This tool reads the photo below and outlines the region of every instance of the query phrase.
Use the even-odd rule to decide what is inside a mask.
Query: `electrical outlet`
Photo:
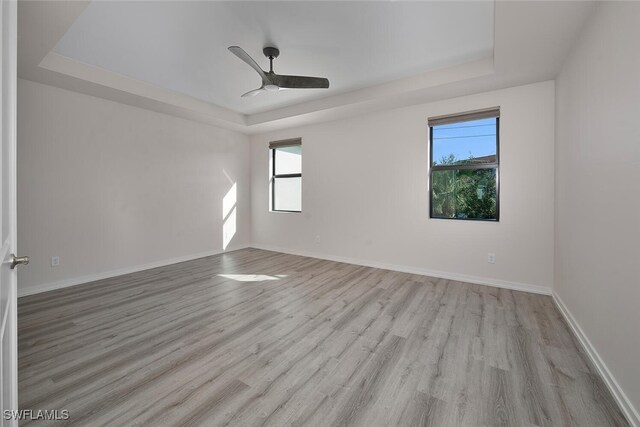
[[[496,262],[496,258],[495,253],[488,253],[487,256],[487,262],[491,264],[494,264]]]
[[[60,260],[59,256],[52,256],[51,259],[51,265],[52,267],[56,267],[60,265]]]

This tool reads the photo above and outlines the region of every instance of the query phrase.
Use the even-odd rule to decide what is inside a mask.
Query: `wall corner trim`
[[[21,289],[18,285],[18,298],[22,297],[84,284],[115,277],[183,262],[220,254],[237,250],[244,249],[250,246],[249,244],[243,244],[235,246],[229,250],[215,250],[192,254],[174,258],[113,270],[52,282],[29,287]]]
[[[640,415],[620,386],[591,342],[556,291],[554,290],[552,294],[554,302],[574,334],[577,338],[609,390],[618,404],[629,423],[634,427],[640,427]]]
[[[392,264],[348,257],[344,257],[312,252],[293,250],[267,245],[254,243],[249,245],[252,248],[284,253],[288,254],[308,257],[369,267],[427,276],[469,283],[513,290],[546,295],[551,295],[552,291],[551,287],[506,281],[498,279],[479,277],[447,272],[432,270],[416,267]]]

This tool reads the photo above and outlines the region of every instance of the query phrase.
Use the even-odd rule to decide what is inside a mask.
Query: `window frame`
[[[499,222],[500,218],[500,116],[495,116],[496,122],[496,161],[491,163],[482,163],[463,165],[441,165],[439,166],[433,165],[433,128],[439,125],[428,125],[429,129],[429,158],[428,162],[429,168],[428,176],[429,206],[429,218],[437,220],[481,221],[484,222]],[[495,218],[452,218],[438,217],[433,215],[433,191],[432,184],[434,171],[457,170],[479,170],[482,169],[496,169],[496,213]],[[474,120],[461,120],[458,122],[472,121]]]
[[[271,212],[298,213],[302,213],[302,194],[300,194],[300,210],[290,210],[276,209],[275,201],[276,185],[276,179],[283,178],[301,178],[301,193],[302,191],[302,172],[298,173],[288,174],[276,174],[276,150],[281,147],[270,147],[271,153],[271,176],[270,180],[271,192]],[[299,144],[294,144],[301,146],[301,141]]]

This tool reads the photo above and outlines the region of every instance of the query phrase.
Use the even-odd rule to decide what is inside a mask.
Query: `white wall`
[[[236,232],[227,249],[246,246],[250,241],[250,153],[248,137],[241,134],[20,79],[18,88],[18,245],[20,253],[31,256],[30,266],[19,271],[18,283],[20,295],[55,286],[85,281],[92,277],[196,255],[223,251],[223,197],[237,183]],[[60,267],[49,266],[52,255],[60,256]]]
[[[549,291],[553,282],[554,174],[554,81],[535,84],[377,113],[355,118],[252,136],[252,240],[254,245],[331,258],[341,258],[358,262],[475,281]],[[428,219],[427,162],[427,117],[495,106],[501,106],[500,153],[501,160],[500,223],[435,220]],[[303,210],[302,214],[269,212],[268,189],[268,141],[302,136],[303,158]],[[487,264],[487,252],[496,252],[496,264]]]
[[[556,229],[555,290],[635,408],[640,408],[640,177],[640,57],[638,53],[640,36],[640,2],[605,2],[600,4],[564,66],[557,80],[556,189]]]

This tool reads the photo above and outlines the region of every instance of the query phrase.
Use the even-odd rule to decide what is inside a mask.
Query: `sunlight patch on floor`
[[[218,276],[242,282],[252,282],[274,280],[279,280],[279,277],[267,275],[253,274],[218,274]]]

